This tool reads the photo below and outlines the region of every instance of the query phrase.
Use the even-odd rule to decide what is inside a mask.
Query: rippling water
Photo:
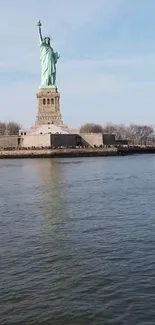
[[[20,160],[0,160],[0,325],[22,324],[61,325],[86,325],[111,324],[148,325],[155,324],[155,159],[155,155],[145,156],[99,158]]]

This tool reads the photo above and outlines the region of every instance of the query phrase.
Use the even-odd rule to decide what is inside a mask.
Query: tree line
[[[20,124],[19,124],[15,122],[12,121],[7,123],[3,122],[0,122],[0,136],[3,135],[18,135],[19,133],[19,129],[21,128]]]
[[[155,144],[155,139],[154,130],[152,126],[148,125],[131,124],[127,126],[123,124],[117,124],[107,123],[106,125],[102,126],[98,124],[91,123],[87,123],[83,125],[82,125],[80,129],[80,133],[104,133],[115,134],[117,140],[123,140],[127,139],[131,144],[140,145]]]

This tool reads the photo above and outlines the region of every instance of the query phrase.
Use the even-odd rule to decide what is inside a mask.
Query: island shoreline
[[[34,149],[20,150],[22,149],[14,150],[0,150],[0,159],[9,159],[38,158],[58,158],[91,157],[100,157],[123,156],[139,154],[155,154],[155,147],[121,147],[117,148],[91,148],[69,149]]]

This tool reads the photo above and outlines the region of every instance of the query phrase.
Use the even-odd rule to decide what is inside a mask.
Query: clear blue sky
[[[61,58],[58,64],[57,84],[61,95],[61,106],[64,122],[73,127],[78,126],[86,122],[98,122],[103,124],[109,121],[129,124],[129,122],[155,124],[155,0],[97,0],[93,1],[87,0],[29,0],[25,1],[17,0],[1,0],[0,5],[0,38],[1,42],[0,61],[0,92],[1,96],[0,115],[0,120],[15,120],[27,127],[34,123],[37,109],[36,93],[40,84],[40,69],[38,37],[36,23],[39,18],[42,22],[43,34],[51,36],[54,49],[61,53]]]

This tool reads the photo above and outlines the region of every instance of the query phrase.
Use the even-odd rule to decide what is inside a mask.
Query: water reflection
[[[44,251],[44,247],[51,247],[52,252],[51,257],[51,262],[61,256],[63,262],[65,256],[69,255],[69,250],[70,246],[68,220],[67,202],[65,194],[66,192],[66,186],[67,178],[66,169],[66,165],[63,161],[54,159],[49,159],[45,160],[40,160],[36,161],[35,165],[35,169],[38,176],[39,182],[39,188],[38,190],[40,199],[39,206],[40,213],[41,217],[40,230],[39,241],[40,245]]]
[[[63,165],[58,163],[57,160],[53,159],[49,159],[45,160],[38,160],[35,166],[38,176],[40,183],[40,190],[42,197],[42,202],[40,202],[40,207],[43,213],[44,217],[48,219],[51,223],[55,224],[61,221],[63,221],[63,217],[62,210],[64,213],[65,205],[64,194],[62,190],[62,184],[64,183],[65,173]]]

